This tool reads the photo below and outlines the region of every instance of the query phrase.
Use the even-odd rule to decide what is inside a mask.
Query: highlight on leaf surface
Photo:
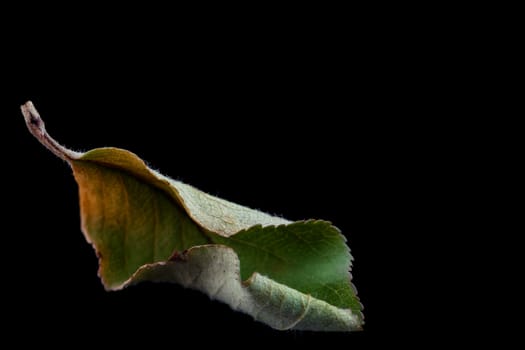
[[[344,237],[336,227],[325,221],[315,220],[292,222],[212,196],[181,182],[169,178],[147,167],[143,160],[129,151],[116,148],[98,148],[84,153],[74,152],[64,147],[48,135],[42,120],[30,101],[21,107],[29,131],[47,148],[70,165],[79,188],[82,231],[87,241],[92,244],[99,259],[99,275],[106,290],[117,290],[142,281],[156,281],[173,282],[205,293],[212,298],[226,303],[233,309],[249,314],[255,319],[279,330],[346,331],[360,330],[363,323],[362,308],[351,280],[350,270],[352,258]]]

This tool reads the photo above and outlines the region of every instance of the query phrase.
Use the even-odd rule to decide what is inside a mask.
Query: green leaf
[[[357,313],[362,309],[354,290],[349,282],[348,267],[351,261],[349,250],[344,243],[344,238],[338,230],[327,221],[313,221],[297,222],[286,225],[262,227],[258,225],[229,237],[212,236],[213,242],[223,244],[232,248],[237,254],[241,262],[241,276],[243,280],[248,279],[253,272],[258,272],[290,287],[341,308],[350,308]]]
[[[47,134],[42,119],[30,101],[21,108],[31,133],[45,146],[71,166],[79,188],[82,230],[87,241],[93,245],[99,260],[99,275],[106,290],[118,290],[141,281],[162,281],[178,283],[203,292],[215,299],[225,302],[233,308],[246,313],[276,329],[293,329],[327,331],[345,331],[360,330],[363,323],[362,308],[350,279],[351,254],[339,230],[326,221],[314,220],[291,222],[212,196],[183,183],[169,178],[147,167],[141,159],[129,151],[113,148],[98,148],[85,153],[74,152],[61,146]]]

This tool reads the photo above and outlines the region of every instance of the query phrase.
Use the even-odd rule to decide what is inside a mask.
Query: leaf
[[[92,244],[99,259],[99,275],[106,290],[117,290],[142,281],[156,281],[175,282],[187,287],[199,290],[276,329],[291,329],[325,331],[349,331],[361,329],[363,323],[362,308],[350,277],[351,255],[339,230],[326,221],[314,220],[292,222],[241,206],[205,193],[183,183],[169,178],[147,167],[141,159],[131,152],[115,148],[99,148],[83,153],[74,152],[60,145],[47,134],[42,120],[30,101],[21,107],[28,129],[41,143],[71,166],[79,188],[82,230],[87,241]]]

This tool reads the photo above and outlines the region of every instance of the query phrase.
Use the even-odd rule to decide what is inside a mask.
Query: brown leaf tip
[[[27,124],[39,129],[43,128],[43,122],[38,112],[31,101],[27,101],[24,105],[21,106],[21,109]]]

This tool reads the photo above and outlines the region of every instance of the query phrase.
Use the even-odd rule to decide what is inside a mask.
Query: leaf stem
[[[83,154],[68,149],[62,146],[48,134],[45,128],[45,125],[38,112],[31,101],[27,101],[24,105],[21,106],[21,110],[28,128],[32,135],[41,143],[53,153],[60,158],[66,161],[70,161],[78,158]]]

